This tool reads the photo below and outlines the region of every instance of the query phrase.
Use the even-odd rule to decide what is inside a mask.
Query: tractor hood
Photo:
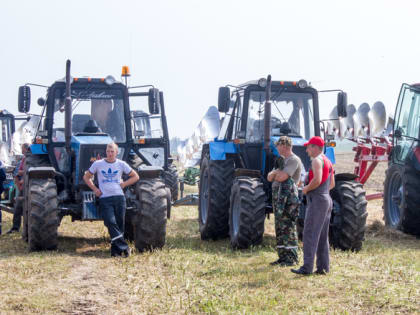
[[[93,134],[89,135],[76,135],[71,137],[72,148],[75,148],[76,146],[80,146],[80,144],[91,144],[106,145],[109,143],[113,142],[112,138],[106,134],[100,134],[98,135]]]
[[[113,142],[112,138],[105,134],[97,134],[99,135],[92,134],[84,135],[80,135],[72,136],[71,141],[71,147],[74,153],[76,158],[75,183],[79,185],[83,183],[83,176],[85,171],[88,170],[92,163],[95,161],[106,157],[106,144]]]

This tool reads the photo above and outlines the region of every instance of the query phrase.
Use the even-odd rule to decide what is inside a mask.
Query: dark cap
[[[316,145],[320,147],[323,147],[325,143],[324,144],[324,140],[321,137],[317,136],[313,136],[315,137],[312,137],[309,141],[304,144],[304,146],[306,146],[310,144]]]
[[[275,143],[276,147],[278,145],[284,145],[290,147],[292,146],[292,141],[290,137],[286,136],[281,136]]]

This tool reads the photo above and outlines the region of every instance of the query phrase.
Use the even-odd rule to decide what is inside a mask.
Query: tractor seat
[[[102,133],[102,131],[98,125],[96,121],[91,119],[86,124],[83,130],[84,133]]]
[[[72,118],[72,130],[73,134],[75,134],[83,132],[87,124],[91,119],[91,116],[86,114],[74,114]]]

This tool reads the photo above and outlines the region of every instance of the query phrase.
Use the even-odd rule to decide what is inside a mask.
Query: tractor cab
[[[272,159],[266,161],[266,151],[262,150],[266,139],[273,155],[278,156],[274,143],[281,135],[286,135],[292,138],[294,151],[302,160],[306,170],[311,163],[303,145],[309,138],[320,134],[319,124],[314,122],[319,120],[318,101],[318,92],[307,84],[305,80],[296,81],[272,81],[269,96],[270,114],[266,117],[266,97],[267,79],[261,79],[257,81],[251,81],[234,88],[231,92],[229,87],[223,87],[219,89],[219,111],[226,113],[217,141],[231,141],[238,144],[239,149],[243,154],[244,168],[259,170],[264,174],[268,173],[272,168]]]

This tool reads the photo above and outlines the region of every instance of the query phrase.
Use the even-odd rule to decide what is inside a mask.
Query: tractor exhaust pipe
[[[268,155],[269,151],[269,147],[271,139],[271,105],[270,101],[271,95],[271,75],[268,75],[267,80],[266,90],[266,94],[265,96],[266,98],[264,108],[264,149]]]
[[[71,92],[71,82],[70,71],[71,61],[67,59],[66,66],[66,87],[65,94],[66,92],[65,99],[65,143],[66,151],[69,155],[71,151],[70,143],[71,141],[71,127],[72,129],[71,122],[71,113],[72,109]]]

